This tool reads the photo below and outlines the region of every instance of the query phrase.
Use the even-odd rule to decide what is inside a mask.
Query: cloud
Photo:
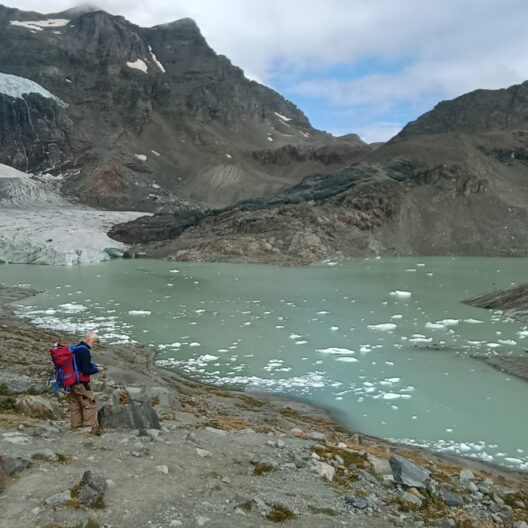
[[[524,29],[528,15],[528,2],[524,0],[446,0],[426,3],[422,0],[327,0],[323,2],[300,0],[178,0],[152,0],[147,3],[134,3],[127,0],[99,0],[99,5],[110,12],[123,15],[135,23],[149,26],[188,16],[196,20],[210,44],[218,52],[226,55],[251,76],[277,88],[298,102],[310,98],[321,103],[321,107],[334,107],[348,110],[361,108],[373,121],[365,123],[363,118],[350,123],[350,131],[362,127],[378,127],[375,123],[398,122],[414,118],[426,106],[477,88],[499,88],[528,79],[528,61],[525,57],[528,46],[528,32]],[[20,9],[40,10],[42,3],[35,0],[12,1]],[[71,7],[70,1],[52,0],[45,3],[48,10],[55,11]],[[380,67],[366,70],[359,66],[370,60]],[[318,121],[318,109],[311,105],[310,117]],[[398,106],[400,114],[393,114]]]

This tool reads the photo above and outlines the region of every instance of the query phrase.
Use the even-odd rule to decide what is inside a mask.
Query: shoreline
[[[152,365],[156,368],[170,373],[183,382],[209,390],[248,396],[252,398],[273,402],[285,407],[301,407],[308,416],[326,420],[340,430],[347,430],[350,434],[359,435],[363,438],[386,443],[390,445],[415,450],[449,460],[468,463],[481,464],[491,469],[525,473],[528,481],[528,470],[516,469],[480,459],[446,451],[438,451],[425,447],[421,447],[411,444],[397,442],[352,430],[339,417],[340,411],[336,409],[316,404],[300,397],[284,394],[278,394],[263,392],[247,391],[235,388],[229,385],[216,385],[207,383],[175,368],[161,366],[156,363],[157,351],[151,347],[142,343],[123,345],[127,348],[138,349],[142,352],[146,352]],[[28,298],[38,294],[39,290],[22,288],[15,286],[7,286],[7,291],[12,290],[12,298],[6,302],[2,298],[6,286],[0,283],[0,325],[2,321],[2,308],[15,320],[28,325],[36,330],[58,334],[55,330],[35,326],[29,321],[13,312],[11,304],[19,300]],[[499,365],[493,365],[487,360],[494,359],[480,356],[470,356],[476,359],[482,361],[503,373],[510,374],[508,370],[501,370]],[[61,335],[74,340],[80,337],[65,333]],[[524,381],[528,381],[528,372],[527,377],[517,376]],[[117,345],[109,344],[105,346],[109,348]]]

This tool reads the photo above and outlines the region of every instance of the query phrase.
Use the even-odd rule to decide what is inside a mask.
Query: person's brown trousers
[[[97,404],[95,397],[94,391],[88,389],[82,384],[73,385],[70,392],[70,404],[71,428],[90,427],[98,427]]]

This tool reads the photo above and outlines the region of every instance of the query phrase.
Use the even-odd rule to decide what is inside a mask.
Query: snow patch
[[[43,29],[52,28],[63,27],[69,24],[71,20],[65,19],[46,19],[48,20],[30,21],[11,21],[10,24],[11,26],[22,27],[34,31],[43,31]]]
[[[129,68],[138,70],[143,72],[146,73],[148,72],[148,67],[146,63],[141,59],[136,59],[138,60],[132,62],[130,61],[125,64],[129,67]]]
[[[277,112],[274,112],[275,115],[280,119],[285,122],[288,122],[292,120],[292,119],[285,116]]]
[[[151,46],[149,44],[148,49],[149,51],[152,59],[154,62],[163,73],[166,73],[166,71],[164,67],[160,61],[157,58],[153,51]]]

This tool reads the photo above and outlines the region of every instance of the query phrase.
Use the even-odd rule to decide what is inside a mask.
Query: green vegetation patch
[[[274,471],[274,466],[268,463],[259,462],[254,464],[254,469],[253,473],[256,475],[262,475]]]
[[[270,512],[266,515],[267,519],[273,522],[280,523],[296,519],[297,515],[293,513],[290,509],[283,505],[279,504],[272,504]]]

